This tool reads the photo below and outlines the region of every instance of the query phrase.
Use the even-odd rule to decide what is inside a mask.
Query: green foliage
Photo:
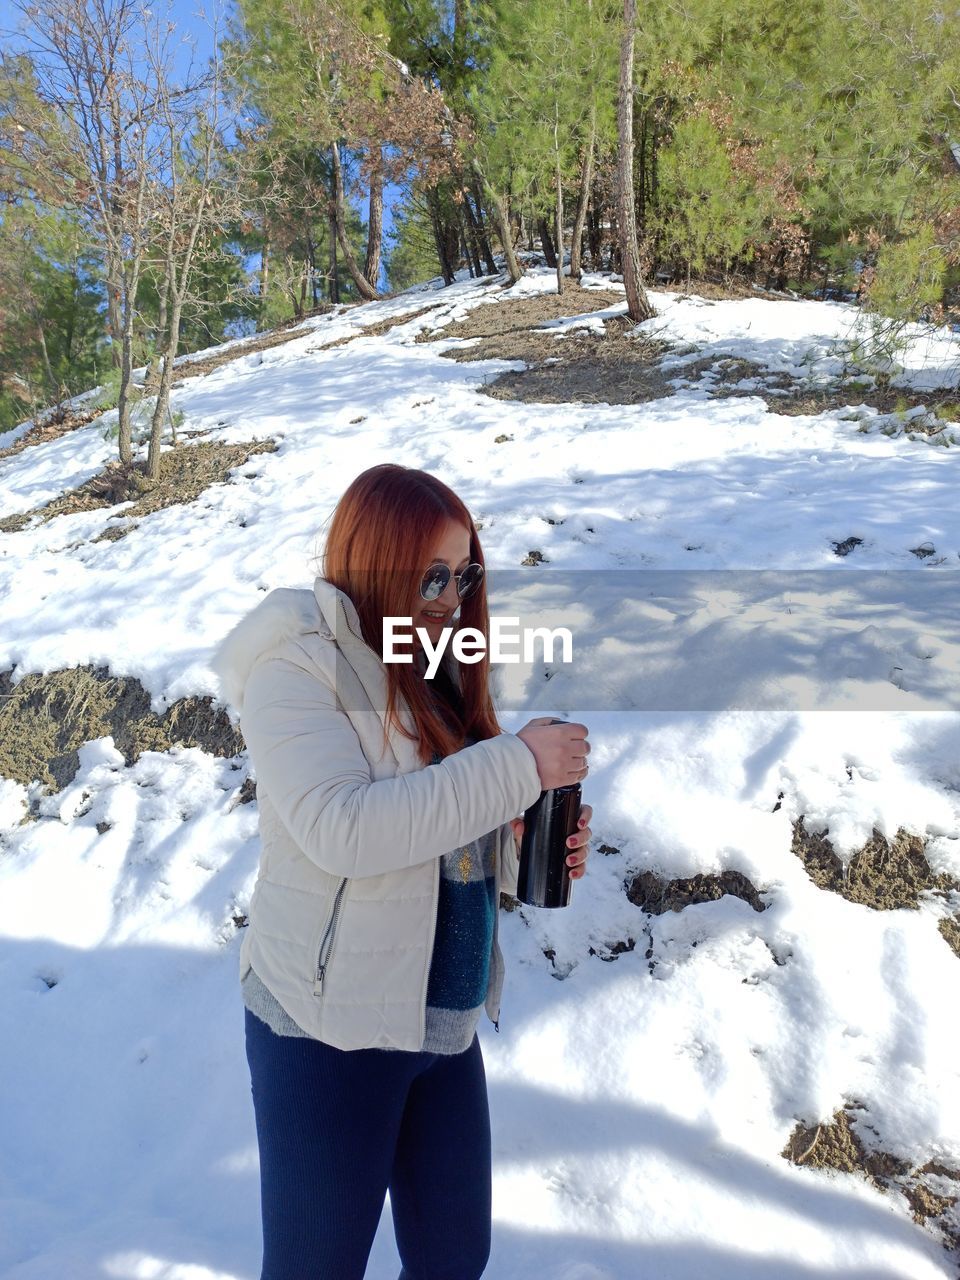
[[[696,114],[681,120],[675,128],[670,143],[660,155],[658,205],[652,225],[659,238],[661,250],[669,257],[686,263],[696,272],[702,272],[711,261],[726,267],[743,252],[748,243],[761,229],[760,203],[748,180],[736,172],[714,124],[706,115]]]
[[[890,378],[901,353],[903,325],[924,315],[960,283],[960,269],[943,228],[957,203],[957,178],[946,143],[956,136],[956,85],[960,80],[960,27],[936,0],[685,0],[684,6],[642,6],[635,47],[637,218],[656,254],[676,271],[702,272],[750,263],[815,295],[825,281],[856,289],[855,261],[876,250],[876,273],[865,292],[868,313],[848,358],[875,379]],[[616,89],[622,3],[612,0],[338,0],[346,25],[335,38],[323,18],[334,11],[303,0],[236,0],[224,45],[243,104],[235,124],[235,181],[247,192],[244,218],[216,232],[220,252],[197,266],[192,292],[203,301],[183,317],[182,348],[191,352],[251,326],[269,327],[333,295],[357,297],[340,253],[336,283],[329,275],[330,145],[340,140],[348,199],[348,240],[362,258],[366,229],[350,201],[366,184],[357,161],[377,143],[371,109],[397,89],[396,66],[372,47],[402,60],[412,75],[440,90],[451,113],[469,116],[475,136],[458,172],[410,189],[407,176],[394,215],[387,270],[391,288],[402,288],[437,274],[435,239],[426,205],[428,195],[438,230],[458,239],[456,194],[471,175],[472,154],[512,215],[553,217],[557,174],[563,184],[568,234],[585,144],[595,137],[597,168],[592,224],[607,257],[613,222]],[[17,145],[15,124],[28,108],[39,119],[29,58],[0,61],[0,276],[0,430],[21,420],[38,406],[108,379],[102,263],[79,234],[79,216]],[[148,265],[139,289],[135,363],[150,359],[161,321],[157,277]],[[265,250],[270,284],[262,300],[243,264]],[[358,62],[342,31],[354,31],[367,51]],[[50,133],[70,126],[53,112]],[[77,174],[75,199],[91,184]]]
[[[78,394],[98,380],[111,361],[102,317],[103,297],[99,261],[86,251],[76,222],[67,213],[42,209],[30,201],[7,205],[0,218],[0,430],[7,429],[46,406]]]
[[[242,329],[252,329],[257,307],[257,299],[246,278],[241,247],[224,242],[215,255],[205,254],[196,259],[192,272],[191,298],[187,299],[181,319],[179,353],[188,353],[221,343]],[[161,279],[156,271],[148,268],[143,275],[138,293],[138,362],[146,363],[162,343],[160,296]]]
[[[529,199],[544,213],[551,212],[557,166],[565,183],[578,173],[580,151],[593,113],[600,133],[609,138],[614,125],[616,86],[616,29],[611,20],[612,6],[600,0],[588,8],[579,0],[528,0],[522,5],[506,5],[497,14],[497,27],[492,35],[489,67],[470,95],[469,104],[477,120],[479,149],[483,152],[485,170],[494,184]]]
[[[88,403],[90,408],[105,412],[116,407],[119,401],[121,378],[121,370],[111,365],[106,371],[99,383],[96,394]]]
[[[386,268],[390,290],[399,291],[437,276],[437,252],[428,212],[423,202],[411,197],[402,208],[394,210],[392,228],[388,235],[389,247]]]
[[[944,248],[936,242],[933,228],[928,224],[921,224],[902,239],[885,243],[879,251],[876,275],[869,289],[868,302],[870,309],[896,319],[916,320],[942,297],[946,260]]]
[[[926,205],[930,189],[940,183],[946,154],[944,141],[955,133],[955,108],[952,90],[960,65],[960,34],[936,0],[799,0],[790,6],[771,6],[762,0],[744,0],[725,46],[724,65],[716,69],[714,80],[729,87],[743,126],[763,138],[788,165],[820,257],[843,271],[852,256],[847,241],[873,230],[887,238],[899,236],[904,225]]]

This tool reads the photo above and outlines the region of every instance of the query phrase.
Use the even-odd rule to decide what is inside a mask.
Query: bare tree
[[[510,229],[508,214],[502,198],[494,186],[487,178],[478,158],[474,155],[470,161],[472,175],[479,185],[502,247],[508,276],[511,284],[519,282],[523,275],[523,271],[516,256],[513,239]]]
[[[156,98],[153,107],[164,172],[150,174],[159,233],[157,271],[160,283],[161,313],[167,323],[161,329],[159,353],[159,382],[151,423],[147,476],[158,477],[162,434],[168,416],[170,392],[185,306],[202,307],[203,302],[194,285],[196,263],[202,258],[209,259],[222,253],[223,224],[241,213],[235,156],[229,175],[224,159],[228,146],[222,127],[225,77],[215,18],[212,31],[214,52],[206,71],[195,77],[191,65],[183,78],[177,79],[168,37],[173,27],[153,27],[143,55]]]
[[[581,264],[582,242],[592,181],[597,128],[597,113],[596,102],[591,93],[586,135],[582,148],[579,190],[578,199],[571,240],[570,277],[578,282],[582,274]],[[587,9],[591,17],[593,11],[592,0],[587,0]]]
[[[332,217],[337,240],[346,266],[360,296],[365,300],[374,300],[380,296],[376,284],[366,277],[355,256],[347,234],[345,197],[343,177],[343,167],[338,140],[332,140],[330,148],[333,176]]]
[[[382,249],[383,227],[383,199],[384,171],[382,147],[377,143],[372,147],[372,160],[369,187],[367,249],[363,273],[366,280],[377,286],[379,280]]]
[[[636,17],[636,0],[624,0],[624,23],[621,41],[617,115],[618,124],[617,197],[618,224],[624,285],[626,292],[629,317],[635,322],[645,321],[655,315],[644,288],[640,264],[634,197],[633,165],[633,72]]]
[[[77,214],[104,265],[108,326],[120,379],[118,407],[120,460],[131,464],[131,396],[136,302],[156,215],[150,174],[161,164],[153,122],[157,88],[143,74],[138,26],[144,10],[135,0],[44,0],[43,5],[12,0],[23,20],[26,64],[3,56],[3,75],[20,79],[22,90],[11,145],[31,157],[30,176],[22,175],[41,199],[54,200]]]

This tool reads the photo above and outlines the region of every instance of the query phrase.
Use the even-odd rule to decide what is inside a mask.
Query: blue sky
[[[152,10],[157,17],[169,13],[169,20],[174,23],[173,42],[180,49],[176,65],[185,71],[192,56],[197,65],[201,65],[213,50],[213,20],[217,14],[221,35],[225,32],[228,20],[237,8],[232,0],[161,0]],[[6,49],[15,49],[22,43],[14,33],[20,25],[19,17],[7,0],[0,0],[0,36]],[[384,207],[384,249],[388,249],[390,242],[387,235],[392,226],[392,208],[400,194],[399,189],[390,186],[385,193]],[[365,200],[356,201],[361,217],[366,218]],[[248,268],[256,270],[257,258],[248,262]],[[385,288],[385,277],[381,274],[380,286]]]
[[[189,56],[187,52],[188,47],[194,48],[198,57],[209,56],[213,49],[212,27],[214,14],[218,12],[221,31],[225,30],[228,19],[235,13],[236,5],[230,0],[169,0],[170,19],[177,24],[177,34],[183,36],[185,56]],[[389,248],[388,234],[393,225],[392,210],[400,195],[399,188],[389,186],[385,192],[384,207],[384,252]],[[356,202],[361,216],[366,219],[365,201]],[[380,287],[386,287],[385,275],[381,272]],[[250,265],[255,269],[256,259]]]

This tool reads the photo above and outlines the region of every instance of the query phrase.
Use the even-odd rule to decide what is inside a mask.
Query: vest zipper
[[[347,883],[348,877],[343,877],[336,893],[332,913],[319,947],[316,974],[313,991],[314,996],[321,997],[323,982],[333,945],[335,932],[340,914],[342,899]]]

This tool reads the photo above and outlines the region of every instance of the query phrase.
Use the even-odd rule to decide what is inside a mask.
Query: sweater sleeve
[[[331,875],[360,878],[403,869],[435,858],[492,830],[534,803],[542,790],[535,757],[520,737],[507,732],[462,749],[433,766],[374,782],[356,732],[328,683],[286,658],[269,658],[255,665],[246,683],[240,725],[257,776],[279,818],[305,855]]]

